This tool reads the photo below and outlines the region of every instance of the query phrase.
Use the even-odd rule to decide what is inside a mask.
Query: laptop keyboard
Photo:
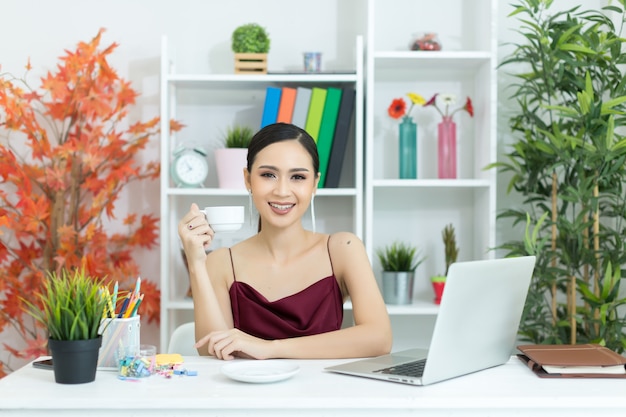
[[[421,377],[426,363],[426,359],[421,359],[423,360],[419,360],[398,365],[381,369],[374,371],[376,373],[395,375],[409,376],[414,377]]]

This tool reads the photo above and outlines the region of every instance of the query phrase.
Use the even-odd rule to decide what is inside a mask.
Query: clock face
[[[205,156],[192,150],[187,150],[178,155],[173,162],[172,169],[173,178],[177,185],[190,187],[201,186],[208,175],[209,167]]]

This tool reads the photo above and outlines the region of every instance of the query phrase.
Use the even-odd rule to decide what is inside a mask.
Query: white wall
[[[230,33],[241,23],[256,22],[267,28],[272,40],[269,62],[270,69],[280,70],[301,68],[303,50],[317,50],[323,52],[323,69],[342,69],[350,66],[355,34],[365,34],[365,0],[318,0],[311,2],[288,0],[112,0],[104,2],[69,0],[2,0],[0,10],[2,21],[0,28],[0,71],[21,75],[29,56],[32,64],[31,83],[37,85],[38,76],[53,68],[64,49],[72,49],[78,41],[89,40],[102,27],[108,29],[103,38],[103,46],[116,41],[120,46],[111,58],[111,65],[141,93],[134,117],[144,120],[159,114],[159,69],[161,37],[165,35],[176,48],[177,72],[232,72],[232,53],[230,49]],[[117,205],[119,212],[134,211],[159,213],[159,183],[153,182],[130,187],[125,199]],[[137,254],[142,277],[159,282],[158,249]],[[504,112],[509,108],[505,86],[510,82],[503,73],[499,81],[499,100],[503,111],[499,118],[500,154],[509,140]],[[506,42],[517,38],[511,29],[518,22],[505,16],[512,10],[507,2],[501,2],[499,12],[499,42]],[[504,194],[508,178],[499,179],[498,209],[504,208],[516,200]],[[143,325],[142,340],[158,344],[158,327]],[[158,144],[155,139],[143,156],[146,161],[159,159]],[[510,238],[511,232],[506,225],[498,228],[498,244]],[[577,3],[571,0],[556,0],[554,7],[565,8]],[[585,7],[597,7],[607,1],[589,0],[582,2]],[[0,347],[12,336],[4,334],[0,340]],[[434,2],[421,0],[426,7],[436,7]],[[7,355],[0,349],[0,359]],[[508,52],[503,46],[502,53]]]

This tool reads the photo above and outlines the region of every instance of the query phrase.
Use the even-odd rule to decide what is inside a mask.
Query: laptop
[[[429,349],[409,349],[378,357],[357,360],[325,368],[328,371],[413,385],[427,385],[500,365],[508,361],[513,353],[518,330],[535,263],[535,256],[461,262],[454,263],[450,266]]]

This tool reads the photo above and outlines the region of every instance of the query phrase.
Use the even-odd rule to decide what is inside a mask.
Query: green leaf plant
[[[626,234],[626,140],[624,136],[626,121],[625,39],[620,36],[624,20],[624,0],[599,10],[581,10],[579,6],[565,11],[551,11],[552,0],[523,0],[512,6],[514,10],[509,16],[519,19],[519,30],[522,40],[501,63],[501,67],[514,68],[511,99],[516,103],[516,111],[509,119],[513,140],[511,148],[500,161],[489,166],[510,175],[507,191],[522,195],[522,205],[499,212],[498,221],[509,221],[513,225],[526,224],[526,235],[500,246],[511,255],[537,255],[537,261],[520,329],[522,339],[535,343],[598,343],[621,353],[626,347],[624,307],[626,300],[619,295],[623,265],[626,261],[623,239]],[[618,29],[613,20],[620,20]]]
[[[89,275],[83,267],[70,270],[64,268],[59,272],[49,272],[42,292],[37,295],[40,307],[28,301],[24,301],[29,307],[29,314],[46,328],[51,339],[60,340],[85,340],[97,338],[100,325],[107,302],[102,292],[103,280]]]
[[[414,272],[417,268],[426,258],[419,256],[418,247],[402,242],[395,241],[391,245],[377,249],[376,253],[381,265],[383,271],[402,272]]]
[[[224,143],[226,148],[245,148],[247,149],[254,135],[253,129],[248,126],[238,125],[234,125],[227,128],[226,134],[224,136]]]

